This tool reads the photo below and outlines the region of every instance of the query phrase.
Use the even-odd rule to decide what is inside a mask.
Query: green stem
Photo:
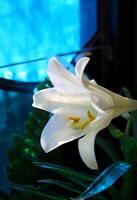
[[[126,125],[125,132],[125,134],[129,136],[130,134],[131,128],[132,126],[131,119],[129,119]]]

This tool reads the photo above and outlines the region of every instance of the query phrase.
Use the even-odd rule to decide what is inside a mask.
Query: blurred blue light
[[[26,80],[27,72],[23,71],[19,71],[21,72],[18,72],[18,76],[20,80],[25,81]]]
[[[35,94],[38,90],[37,86],[35,89],[34,87],[33,93]]]
[[[38,0],[40,1],[32,0],[27,1],[23,0],[5,0],[0,2],[0,6],[1,10],[0,15],[0,42],[1,40],[0,49],[1,52],[0,57],[0,66],[5,65],[10,63],[14,63],[18,62],[25,61],[41,57],[46,57],[48,58],[57,54],[62,53],[68,52],[80,49],[81,45],[81,21],[80,14],[81,16],[80,0]],[[39,62],[14,66],[9,68],[11,69],[5,68],[9,71],[3,73],[3,77],[10,79],[18,80],[23,81],[41,81],[45,78],[46,74],[47,60]],[[66,61],[71,61],[74,55],[65,56]],[[0,76],[2,77],[2,72],[6,69],[0,69]],[[84,17],[83,23],[85,23],[85,15]]]
[[[13,77],[13,75],[12,71],[6,70],[8,71],[4,71],[3,74],[3,78],[10,79],[14,78]]]

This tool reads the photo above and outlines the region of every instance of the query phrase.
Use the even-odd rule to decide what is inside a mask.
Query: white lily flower
[[[112,119],[126,112],[131,111],[137,109],[137,101],[121,96],[110,91],[99,85],[93,80],[90,81],[84,78],[83,73],[86,66],[90,59],[86,57],[81,58],[77,63],[75,69],[76,76],[71,73],[63,67],[61,63],[54,57],[49,60],[47,72],[51,81],[54,86],[53,88],[45,89],[41,90],[34,94],[33,99],[34,99],[33,106],[40,109],[48,111],[53,114],[43,130],[41,137],[41,145],[45,152],[48,152],[54,149],[63,144],[71,141],[75,139],[80,138],[78,142],[78,147],[80,155],[83,161],[89,168],[94,169],[98,169],[94,148],[95,138],[98,132],[108,126]]]

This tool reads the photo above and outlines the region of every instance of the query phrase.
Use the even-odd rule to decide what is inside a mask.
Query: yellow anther
[[[74,116],[72,116],[67,119],[74,121],[74,123],[78,123],[80,121],[80,117]]]
[[[90,121],[90,122],[94,120],[95,120],[95,116],[89,111],[88,110],[87,114]]]
[[[83,124],[82,122],[80,127],[83,131],[84,128],[86,128],[86,126],[90,124],[90,121],[87,120],[87,122],[86,120]]]
[[[69,119],[68,126],[74,129],[79,129],[83,130],[85,128],[94,120],[95,120],[95,116],[89,111],[87,111],[87,117],[85,118],[86,117],[81,118],[78,116],[71,116],[67,119]]]

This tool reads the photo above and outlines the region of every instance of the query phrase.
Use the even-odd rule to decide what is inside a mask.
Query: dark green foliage
[[[0,200],[8,200],[9,198],[9,196],[0,190]]]
[[[40,136],[43,129],[49,118],[49,114],[48,113],[41,110],[36,109],[32,109],[32,112],[29,113],[28,121],[26,122],[24,130],[24,134],[25,135],[21,136],[18,134],[14,134],[13,137],[13,145],[11,149],[9,150],[8,155],[9,153],[10,163],[8,169],[8,174],[10,182],[15,182],[13,183],[24,185],[33,184],[37,184],[37,180],[45,178],[53,178],[53,177],[52,173],[49,174],[48,172],[44,170],[39,168],[33,164],[34,160],[36,162],[40,161],[47,162],[62,163],[63,165],[63,162],[59,148],[53,152],[49,154],[45,154],[40,145]],[[15,199],[23,199],[28,198],[28,192],[27,191],[24,195],[24,191],[18,193],[12,192],[12,198]],[[45,84],[48,86],[52,84],[47,80],[43,85],[45,86]],[[33,198],[35,196],[32,191],[32,194]],[[41,84],[39,87],[42,88]],[[31,194],[29,194],[30,197],[31,195]]]

